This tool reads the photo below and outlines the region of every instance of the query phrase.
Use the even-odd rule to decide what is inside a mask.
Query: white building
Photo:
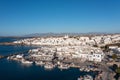
[[[100,62],[102,61],[104,57],[104,53],[92,53],[88,54],[88,59],[89,61]]]

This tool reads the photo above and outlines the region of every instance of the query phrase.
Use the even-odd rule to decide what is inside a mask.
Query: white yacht
[[[41,66],[45,64],[43,61],[35,61],[36,66],[37,65],[40,65]]]
[[[48,63],[44,65],[44,68],[47,69],[53,69],[55,67],[52,63]]]
[[[21,63],[26,64],[32,64],[33,62],[32,61],[28,61],[28,60],[23,59],[22,58]]]
[[[78,70],[83,71],[84,71],[84,68],[81,68]]]
[[[69,67],[70,66],[66,64],[62,64],[57,67],[60,69],[68,69]]]

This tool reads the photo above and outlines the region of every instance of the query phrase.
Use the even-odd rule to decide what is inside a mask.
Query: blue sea
[[[0,59],[0,80],[77,80],[78,77],[83,75],[88,74],[92,75],[95,73],[90,72],[88,73],[84,72],[80,72],[79,69],[71,68],[67,70],[61,70],[57,68],[55,68],[51,70],[46,70],[42,67],[34,65],[35,64],[31,65],[24,65],[15,61],[10,61],[6,59]],[[0,46],[0,55],[6,55],[13,54],[19,52],[20,52],[34,48],[37,48],[34,46],[35,47],[31,46]],[[11,42],[17,40],[19,39],[17,38],[18,39],[14,38],[0,38],[0,42]]]

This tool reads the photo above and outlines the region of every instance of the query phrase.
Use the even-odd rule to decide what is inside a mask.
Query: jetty
[[[27,51],[18,52],[7,55],[3,56],[4,55],[0,55],[0,60],[6,58],[10,56],[21,54],[28,53],[28,49]]]
[[[0,45],[25,45],[21,43],[16,43],[10,42],[1,42]]]

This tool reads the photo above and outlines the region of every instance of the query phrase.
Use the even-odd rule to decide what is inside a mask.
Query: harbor
[[[79,37],[79,40],[78,38],[70,37],[70,39],[68,35],[64,35],[66,36],[55,38],[57,37],[53,37],[49,38],[50,37],[44,38],[37,38],[25,39],[11,42],[16,45],[1,45],[0,46],[0,47],[4,46],[5,47],[11,47],[17,52],[13,53],[12,52],[7,55],[1,55],[0,58],[1,59],[0,61],[5,60],[6,60],[9,62],[14,62],[23,66],[30,67],[35,66],[39,68],[42,68],[47,71],[52,71],[57,68],[58,69],[61,71],[70,70],[71,68],[76,69],[80,72],[85,73],[97,73],[93,75],[91,75],[85,74],[81,76],[81,74],[77,75],[77,78],[73,80],[91,79],[90,80],[94,79],[99,80],[102,78],[104,80],[108,80],[109,78],[114,79],[115,73],[114,71],[109,68],[113,65],[110,64],[110,62],[113,61],[119,66],[116,61],[119,61],[119,58],[118,58],[114,61],[111,56],[116,53],[118,57],[120,49],[118,45],[113,45],[105,46],[102,48],[98,46],[94,46],[94,43],[89,43],[88,45],[89,39],[88,37]],[[119,36],[120,35],[115,35],[112,37],[117,36],[115,39],[115,40],[119,39]],[[1,48],[1,50],[3,49],[3,52],[10,49],[11,48],[7,49],[3,48]],[[16,49],[18,49],[18,51],[20,47],[21,48],[20,51],[18,53]],[[18,44],[25,44],[23,45],[17,45]],[[22,49],[26,49],[27,47],[27,51]],[[105,36],[106,38],[110,36]],[[118,42],[120,41],[117,41],[114,43]],[[105,44],[107,43],[105,42],[104,42]],[[108,75],[103,75],[106,74]],[[95,38],[94,36],[93,38]],[[9,52],[11,51],[7,51]],[[3,54],[2,52],[1,54]],[[54,44],[51,44],[52,43]],[[78,43],[80,44],[77,44]],[[30,47],[32,48],[29,48]],[[107,77],[108,76],[110,77]]]

